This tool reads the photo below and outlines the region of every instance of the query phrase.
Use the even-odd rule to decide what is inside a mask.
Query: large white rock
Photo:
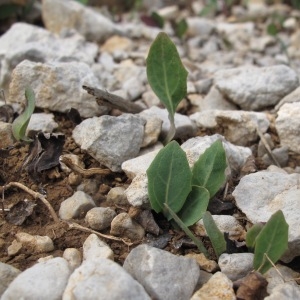
[[[276,172],[261,171],[243,177],[233,192],[237,205],[252,223],[267,222],[271,215],[277,211],[282,210],[286,220],[289,225],[288,250],[282,259],[286,262],[291,261],[294,257],[299,255],[300,239],[300,233],[298,229],[300,225],[299,215],[300,213],[300,202],[299,200],[300,194],[299,184],[300,180],[300,174],[287,174]]]
[[[120,32],[122,28],[118,28],[112,21],[93,9],[83,5],[79,2],[67,0],[68,1],[54,0],[42,0],[42,17],[46,28],[53,33],[59,34],[64,29],[75,29],[88,40],[100,42],[104,40],[115,33]]]
[[[98,49],[97,45],[85,41],[83,37],[77,34],[71,34],[63,38],[61,38],[40,27],[24,23],[15,23],[9,30],[0,37],[0,85],[5,88],[7,87],[12,70],[21,62],[25,59],[36,62],[41,62],[62,61],[60,62],[74,61],[83,62],[92,65],[97,55]]]
[[[61,299],[71,273],[68,263],[65,259],[59,257],[51,259],[36,264],[23,272],[15,278],[1,297],[2,300],[21,299],[51,299],[56,300]]]
[[[289,103],[300,102],[300,86],[297,88],[289,94],[282,99],[275,107],[276,110],[278,111],[285,103]]]
[[[217,140],[221,140],[226,153],[227,160],[232,171],[235,172],[239,172],[240,168],[244,165],[247,159],[252,153],[249,148],[240,146],[236,146],[227,141],[224,137],[218,134],[214,134],[216,135],[208,136],[191,138],[181,145],[181,148],[186,152],[187,156],[190,166],[193,166],[196,161],[198,160],[200,155]]]
[[[259,128],[262,133],[266,132],[269,126],[269,121],[265,113],[256,112],[238,111],[232,111],[212,110],[210,111],[197,112],[190,116],[191,119],[196,122],[196,125],[201,128],[216,128],[221,127],[223,130],[223,134],[226,139],[230,142],[236,145],[245,146],[252,142],[254,142],[257,140],[258,136],[256,128]]]
[[[0,297],[4,292],[12,281],[21,273],[21,271],[8,264],[7,264],[0,262]]]
[[[284,65],[277,65],[275,66],[260,68],[247,66],[243,67],[222,70],[215,73],[214,82],[215,85],[221,92],[225,96],[244,110],[261,110],[268,107],[276,105],[280,100],[299,86],[299,78],[294,70]]]
[[[153,299],[175,299],[182,300],[190,298],[197,284],[200,274],[200,269],[197,263],[194,259],[174,255],[166,251],[145,245],[140,245],[133,249],[127,257],[123,265],[124,269],[143,285],[145,289]]]
[[[300,153],[300,102],[295,102],[293,103],[286,103],[280,108],[278,112],[278,116],[275,122],[275,126],[279,136],[281,146],[287,146],[291,150],[297,152],[295,153]]]
[[[73,131],[73,137],[76,143],[79,144],[82,149],[87,151],[95,159],[115,172],[120,172],[122,163],[127,160],[137,156],[143,141],[144,133],[144,127],[145,121],[137,115],[127,114],[123,114],[122,116],[116,117],[106,115],[99,117],[90,118],[85,120],[77,126]]]
[[[87,260],[82,263],[82,265],[75,270],[70,277],[62,298],[63,300],[84,299],[106,299],[117,300],[121,299],[144,300],[150,300],[150,298],[145,291],[141,284],[140,284],[135,280],[118,264],[108,259],[103,258],[99,258],[96,260]]]
[[[25,101],[24,93],[27,86],[31,86],[35,93],[36,101],[36,107],[64,113],[73,108],[77,109],[82,117],[90,117],[99,115],[107,110],[97,104],[93,96],[89,95],[82,87],[83,83],[92,86],[99,86],[99,82],[88,65],[80,62],[66,62],[38,63],[26,60],[16,67],[13,72],[11,78],[11,82],[9,86],[9,93],[8,102],[13,103],[17,102],[24,103]]]

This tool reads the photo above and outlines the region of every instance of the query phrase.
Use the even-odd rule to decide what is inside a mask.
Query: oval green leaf
[[[34,92],[31,87],[27,87],[25,91],[25,97],[27,101],[27,105],[23,113],[18,116],[14,121],[12,124],[12,132],[15,139],[19,141],[22,140],[27,142],[31,141],[30,139],[26,137],[26,130],[32,114],[34,112],[35,106],[35,97]]]
[[[262,223],[257,223],[259,224],[255,224],[247,231],[246,238],[246,246],[251,249],[254,249],[255,247],[256,239],[259,234],[264,226]]]
[[[192,175],[185,153],[176,141],[172,141],[167,146],[160,150],[151,164],[147,171],[148,183],[148,191],[151,207],[158,213],[162,211],[169,220],[172,218],[169,213],[165,211],[164,206],[165,202],[176,214],[181,209],[191,189],[191,179]]]
[[[226,159],[226,154],[221,141],[217,140],[202,154],[194,165],[192,172],[193,175],[192,180],[192,185],[201,186],[205,187],[210,193],[210,198],[214,196],[224,183],[226,178],[225,175],[225,170],[227,166]]]
[[[255,270],[259,271],[262,274],[266,273],[272,266],[272,265],[269,259],[275,264],[281,257],[288,248],[288,225],[281,210],[280,210],[272,215],[259,234],[256,239],[255,245],[254,260],[253,265]],[[268,257],[267,259],[266,254]]]
[[[184,67],[175,46],[166,33],[160,32],[152,44],[147,58],[147,77],[150,85],[154,92],[167,109],[172,119],[176,109],[180,101],[186,96],[187,90],[187,77],[188,73]]]
[[[178,215],[181,220],[186,226],[190,226],[193,225],[202,218],[203,214],[206,212],[208,205],[210,197],[210,195],[207,189],[203,187],[195,186],[193,186],[191,191],[188,196],[183,206],[179,212]]]
[[[208,236],[209,237],[215,252],[218,258],[222,253],[226,252],[226,242],[223,234],[218,228],[213,218],[210,213],[207,210],[203,216],[203,223]]]

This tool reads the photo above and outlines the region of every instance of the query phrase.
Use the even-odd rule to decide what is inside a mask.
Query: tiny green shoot
[[[177,107],[180,102],[187,94],[187,77],[188,73],[182,63],[176,47],[166,33],[160,32],[152,44],[149,51],[146,68],[148,81],[153,91],[164,105],[168,111],[170,123],[170,129],[164,143],[165,144],[172,140],[176,132],[174,116]]]
[[[278,261],[288,248],[288,225],[281,210],[280,210],[273,214],[265,225],[260,224],[256,224],[247,232],[246,239],[246,243],[248,247],[254,249],[254,261],[253,263],[254,269],[262,274],[266,273],[272,266],[272,262],[274,264]]]
[[[25,97],[27,101],[27,104],[25,110],[16,118],[12,124],[12,131],[14,138],[18,141],[23,141],[28,142],[32,141],[26,136],[26,130],[30,120],[31,116],[34,111],[35,107],[35,97],[34,92],[31,87],[27,87],[25,91]]]

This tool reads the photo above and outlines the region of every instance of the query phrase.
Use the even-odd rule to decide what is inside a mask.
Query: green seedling
[[[176,109],[181,100],[187,95],[187,77],[188,73],[184,67],[181,61],[175,45],[170,39],[166,33],[160,32],[151,45],[147,59],[147,77],[150,85],[156,95],[165,106],[168,111],[170,123],[170,129],[164,143],[165,144],[172,140],[176,131],[174,117]]]
[[[12,124],[12,131],[14,138],[18,141],[23,141],[28,142],[32,141],[26,136],[26,130],[30,120],[31,116],[34,111],[35,107],[35,96],[33,91],[31,87],[27,87],[25,91],[25,97],[27,101],[27,104],[25,109],[24,112],[17,117]]]
[[[248,247],[254,249],[254,261],[253,263],[254,269],[262,274],[266,273],[272,266],[274,264],[278,261],[288,248],[288,225],[281,210],[280,210],[273,214],[265,225],[259,224],[254,225],[247,233],[246,239],[246,243]]]
[[[205,214],[210,200],[217,192],[225,182],[226,155],[221,141],[218,140],[211,145],[199,158],[191,170],[185,153],[176,141],[171,141],[174,136],[176,130],[174,120],[174,116],[177,106],[186,94],[187,86],[187,72],[182,63],[176,48],[173,43],[165,33],[160,33],[151,46],[147,60],[147,75],[149,83],[155,93],[168,110],[170,123],[170,129],[165,141],[166,146],[161,149],[147,170],[148,184],[148,191],[151,207],[158,213],[163,213],[166,219],[175,221],[180,228],[193,240],[201,252],[208,256],[208,253],[201,241],[196,238],[188,228],[202,218]],[[218,256],[226,250],[226,245],[224,237],[219,231],[210,214],[206,214],[205,225],[207,231],[212,241],[213,246]]]
[[[192,225],[202,218],[206,211],[210,200],[221,187],[225,181],[226,158],[225,151],[220,140],[216,140],[199,158],[191,171],[186,155],[177,142],[173,141],[163,148],[159,152],[151,164],[147,171],[148,181],[148,191],[151,207],[158,213],[163,213],[168,220],[173,219],[190,237],[192,232],[187,232],[187,227]],[[216,250],[217,256],[224,250],[224,237],[219,235],[213,222],[208,215],[205,225],[207,231],[212,238],[213,246]],[[200,251],[204,253],[202,244],[201,250],[198,245]],[[215,236],[211,233],[215,231]],[[201,180],[198,176],[202,176]],[[198,241],[198,244],[202,242]]]

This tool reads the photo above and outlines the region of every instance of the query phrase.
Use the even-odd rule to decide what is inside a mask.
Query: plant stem
[[[169,113],[170,126],[169,131],[163,143],[165,145],[166,145],[172,140],[175,135],[176,131],[174,116],[171,116]]]
[[[171,215],[174,220],[178,225],[196,245],[198,248],[200,252],[202,252],[208,259],[209,255],[207,249],[206,249],[201,241],[202,240],[197,239],[194,235],[189,229],[181,220],[173,210],[165,203],[164,204],[164,205],[169,214]]]

